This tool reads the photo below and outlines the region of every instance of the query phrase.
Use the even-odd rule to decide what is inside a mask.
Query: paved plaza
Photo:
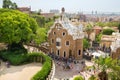
[[[57,61],[55,61],[55,67],[56,65],[55,72],[54,80],[65,80],[70,79],[68,80],[73,80],[73,76],[74,77],[78,75],[83,75],[81,76],[85,77],[85,80],[89,80],[87,79],[91,76],[92,72],[90,73],[86,71],[83,71],[82,73],[83,65],[80,63],[76,63],[78,64],[71,63],[73,67],[72,69],[64,70],[62,66],[63,62],[60,62],[59,65]],[[92,62],[88,61],[85,60],[86,67],[87,66],[91,66],[94,64]]]
[[[42,64],[38,63],[32,63],[20,66],[10,66],[10,68],[7,68],[5,64],[5,63],[2,62],[2,66],[0,66],[0,80],[30,80],[32,76],[36,74],[40,69],[41,71],[41,68]]]

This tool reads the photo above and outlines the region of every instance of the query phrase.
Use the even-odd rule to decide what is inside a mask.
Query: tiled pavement
[[[64,63],[62,62],[61,61],[59,66],[56,61],[55,63],[55,67],[56,65],[55,72],[54,80],[73,80],[73,77],[77,75],[81,75],[85,77],[85,80],[89,80],[87,79],[89,78],[91,74],[89,72],[89,75],[87,71],[87,73],[85,72],[79,72],[82,70],[83,66],[81,63],[77,63],[77,64],[72,63],[73,67],[73,69],[67,70],[63,70],[62,64]],[[88,61],[85,61],[86,65],[89,66],[93,65],[93,63]]]

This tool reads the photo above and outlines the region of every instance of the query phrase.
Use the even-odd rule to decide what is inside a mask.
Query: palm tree
[[[99,68],[101,72],[98,74],[99,79],[102,80],[108,80],[108,77],[107,70],[111,68],[112,64],[111,64],[113,60],[111,59],[113,58],[108,57],[106,58],[100,57],[97,59],[95,59],[95,64],[96,62],[98,66],[98,70]]]
[[[85,29],[86,33],[87,31],[88,38],[90,41],[90,35],[93,30],[92,29],[92,25],[90,24],[88,24]]]
[[[117,59],[113,60],[113,62],[111,68],[111,72],[108,73],[109,78],[112,80],[120,80],[120,67],[119,63],[120,65],[120,60],[115,60]]]
[[[96,64],[97,62],[97,68],[100,69],[100,73],[98,73],[98,76],[100,80],[109,80],[107,79],[114,80],[120,80],[120,65],[119,67],[118,62],[120,61],[114,60],[110,57],[102,58],[104,57],[99,57],[99,58],[94,60],[95,62]]]

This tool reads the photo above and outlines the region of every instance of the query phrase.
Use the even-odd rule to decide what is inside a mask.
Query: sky
[[[12,2],[16,2],[19,7],[30,7],[30,5],[32,10],[37,10],[42,9],[43,12],[49,12],[50,9],[56,9],[61,10],[62,7],[64,7],[66,12],[83,12],[81,11],[86,12],[90,12],[94,11],[101,12],[120,12],[120,0],[11,0]],[[0,0],[0,7],[2,7],[2,1],[4,0]]]

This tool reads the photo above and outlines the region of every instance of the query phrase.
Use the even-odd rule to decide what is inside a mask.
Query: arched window
[[[62,35],[65,36],[65,32],[63,32]]]
[[[66,52],[64,50],[63,54],[65,55],[62,56],[66,57]]]
[[[81,50],[78,50],[78,55],[81,55]]]
[[[54,35],[56,35],[56,32],[53,32]]]
[[[57,50],[57,54],[59,57],[60,53],[60,50]]]
[[[54,39],[53,40],[52,38],[51,43],[54,43]]]
[[[61,42],[61,39],[60,38],[56,38],[56,46],[60,46]]]

